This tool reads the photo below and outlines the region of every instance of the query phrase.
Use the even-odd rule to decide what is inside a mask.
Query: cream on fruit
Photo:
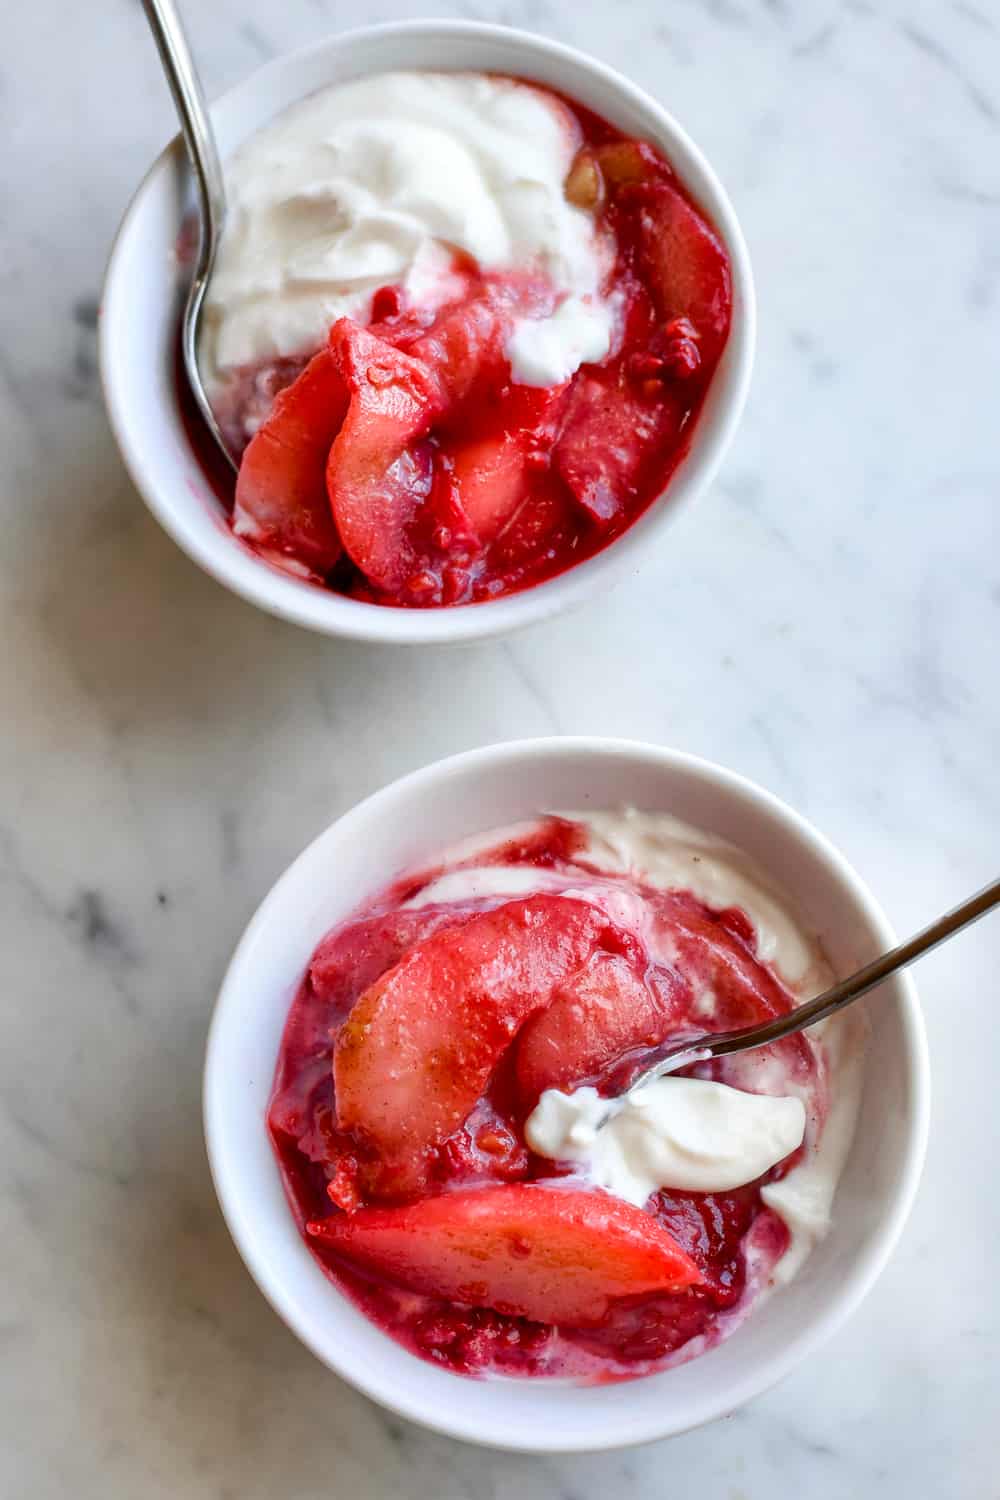
[[[599,362],[607,354],[611,343],[613,319],[611,304],[592,295],[586,296],[568,295],[548,318],[518,318],[505,347],[514,383],[543,388],[564,383],[584,364]]]
[[[755,1180],[802,1145],[806,1122],[805,1108],[799,1097],[754,1095],[721,1083],[698,1079],[664,1077],[623,1095],[608,1118],[608,1101],[589,1086],[568,1093],[546,1089],[525,1124],[525,1138],[533,1150],[547,1159],[576,1162],[588,1181],[641,1208],[660,1187],[699,1192],[724,1192]]]
[[[554,95],[513,80],[471,73],[400,72],[357,79],[322,90],[287,110],[243,144],[226,165],[229,214],[207,303],[201,360],[210,391],[217,391],[236,369],[317,349],[338,317],[367,321],[373,291],[389,283],[402,284],[416,304],[431,309],[453,295],[449,274],[456,250],[470,256],[482,270],[531,269],[541,273],[552,289],[546,318],[517,321],[509,345],[515,381],[546,386],[564,381],[584,360],[602,359],[610,347],[614,310],[599,295],[613,252],[598,232],[593,217],[565,200],[564,181],[582,136],[574,116]]]
[[[832,978],[814,940],[802,928],[773,884],[743,851],[726,842],[665,814],[650,815],[629,807],[623,811],[594,813],[583,818],[592,833],[588,859],[611,874],[632,870],[656,887],[688,890],[713,908],[738,907],[747,913],[756,931],[758,957],[775,967],[785,984],[802,995],[806,988],[817,994]]]
[[[739,907],[754,924],[758,957],[768,963],[801,1003],[830,985],[833,976],[819,947],[766,876],[742,850],[672,817],[629,809],[566,815],[589,833],[581,859],[594,869],[589,879],[572,878],[532,864],[476,864],[483,840],[472,840],[449,851],[438,875],[405,904],[414,907],[553,891],[596,904],[621,926],[634,930],[655,960],[671,963],[670,937],[650,924],[642,896],[622,884],[622,875],[657,889],[687,890],[713,908]],[[790,1240],[770,1279],[774,1284],[790,1281],[828,1228],[835,1191],[853,1138],[862,1085],[867,1027],[855,1008],[810,1029],[806,1036],[817,1059],[823,1097],[821,1115],[815,1087],[805,1086],[774,1048],[726,1058],[727,1097],[735,1125],[739,1110],[741,1141],[728,1157],[736,1184],[752,1180],[804,1142],[805,1150],[783,1177],[762,1187],[762,1198],[787,1226]],[[680,1174],[682,1151],[703,1152],[706,1184],[710,1167],[722,1170],[721,1097],[714,1098],[714,1119],[705,1094],[697,1106],[692,1095],[683,1105],[675,1090],[683,1080],[664,1080],[657,1088],[651,1117],[633,1108],[611,1136],[597,1145],[585,1138],[559,1150],[576,1123],[587,1137],[591,1090],[574,1090],[570,1105],[541,1102],[534,1112],[532,1147],[545,1157],[577,1162],[583,1175],[630,1201],[645,1201],[657,1185],[642,1190],[668,1162],[670,1174]],[[755,1164],[767,1155],[765,1119],[793,1143],[755,1171]],[[707,989],[696,997],[700,1016],[709,1023],[716,997]],[[689,1181],[670,1184],[701,1192],[692,1156]],[[513,839],[524,838],[528,829],[520,826],[505,831]],[[487,845],[493,848],[505,833],[492,830]]]

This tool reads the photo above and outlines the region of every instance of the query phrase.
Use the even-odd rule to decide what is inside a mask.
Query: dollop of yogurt
[[[800,1097],[756,1095],[713,1081],[666,1076],[625,1094],[612,1106],[590,1086],[567,1093],[547,1089],[525,1123],[525,1138],[534,1151],[548,1159],[578,1163],[588,1181],[641,1208],[660,1187],[699,1192],[724,1192],[755,1180],[802,1145],[806,1124],[806,1112]]]
[[[210,391],[219,389],[229,371],[319,348],[338,316],[368,321],[372,292],[387,283],[402,283],[418,305],[432,308],[449,298],[449,273],[456,249],[472,257],[482,270],[531,269],[546,275],[555,295],[550,317],[517,321],[509,347],[515,380],[537,385],[559,384],[584,360],[602,359],[612,339],[614,312],[599,294],[613,251],[590,215],[566,201],[563,184],[582,135],[574,115],[556,96],[533,86],[490,74],[401,72],[370,76],[326,88],[291,107],[247,140],[225,164],[229,211],[208,298],[200,360]]]
[[[599,362],[608,353],[612,335],[612,314],[608,303],[595,298],[570,295],[563,300],[549,318],[518,318],[506,347],[514,383],[539,387],[561,384],[572,376],[582,363]]]

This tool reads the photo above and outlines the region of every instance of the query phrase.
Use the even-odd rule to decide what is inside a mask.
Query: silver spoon
[[[998,879],[917,934],[791,1012],[768,1021],[729,1031],[708,1034],[676,1044],[634,1079],[627,1091],[628,1095],[661,1077],[696,1063],[748,1050],[781,1040],[837,1013],[870,991],[884,980],[923,956],[1000,904],[1000,881]],[[614,1100],[601,1124],[606,1123],[617,1111],[619,1100]]]
[[[198,334],[206,291],[211,277],[226,213],[224,182],[220,160],[200,80],[196,71],[181,20],[173,0],[143,0],[143,5],[172,94],[196,182],[199,223],[198,253],[184,308],[182,324],[182,356],[187,379],[205,423],[224,457],[235,471],[239,466],[228,446],[207,397],[197,362]]]

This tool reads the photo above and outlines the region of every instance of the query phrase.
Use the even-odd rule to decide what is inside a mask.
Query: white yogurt
[[[775,1052],[755,1051],[725,1060],[730,1086],[667,1078],[652,1086],[649,1103],[627,1105],[622,1118],[595,1132],[597,1096],[591,1088],[564,1094],[548,1090],[527,1122],[530,1145],[550,1159],[574,1162],[581,1176],[633,1203],[643,1204],[658,1185],[717,1192],[753,1180],[804,1143],[800,1158],[781,1179],[762,1188],[762,1199],[787,1225],[790,1244],[767,1279],[771,1286],[791,1279],[828,1228],[835,1192],[853,1137],[862,1088],[867,1025],[861,1012],[854,1008],[806,1032],[818,1068],[809,1085],[790,1072]],[[566,873],[530,865],[478,864],[485,851],[529,831],[530,825],[494,832],[451,850],[441,873],[406,904],[509,899],[543,890],[595,903],[615,921],[638,932],[654,959],[669,964],[672,958],[661,929],[647,922],[641,894],[621,884],[621,875],[660,889],[684,889],[716,908],[739,906],[755,924],[758,957],[770,964],[801,1003],[827,987],[833,979],[821,951],[781,893],[741,850],[670,817],[629,810],[567,816],[589,830],[589,841],[578,857],[594,870]],[[716,1000],[709,991],[696,998],[699,1012],[707,1021]]]
[[[773,965],[786,985],[801,994],[806,988],[817,994],[831,979],[814,939],[804,931],[781,894],[745,853],[729,844],[665,814],[652,816],[630,808],[620,812],[601,812],[585,819],[593,834],[587,859],[613,873],[633,872],[656,887],[688,890],[713,908],[739,907],[751,918],[757,933],[757,955],[763,961]]]
[[[583,363],[600,362],[608,352],[611,343],[613,318],[610,304],[593,296],[585,297],[570,295],[546,318],[522,318],[517,321],[505,348],[515,383],[544,388],[566,382]]]
[[[591,1182],[641,1208],[660,1187],[699,1192],[725,1192],[756,1179],[802,1145],[806,1121],[805,1107],[798,1097],[751,1094],[721,1083],[689,1078],[665,1077],[625,1094],[605,1124],[609,1103],[590,1086],[567,1093],[547,1089],[525,1123],[525,1138],[534,1151],[551,1160],[577,1162]]]
[[[206,381],[215,392],[237,368],[318,348],[340,315],[367,321],[372,293],[381,285],[401,282],[419,304],[434,306],[449,296],[447,270],[453,248],[466,252],[485,270],[534,268],[547,274],[559,303],[553,316],[530,328],[524,319],[513,330],[510,347],[515,379],[544,386],[566,379],[582,361],[603,358],[612,337],[613,310],[599,296],[611,253],[590,215],[565,200],[564,182],[581,137],[576,119],[558,99],[540,89],[484,74],[400,72],[361,78],[322,90],[285,111],[242,145],[225,165],[229,212],[209,295],[200,357]]]

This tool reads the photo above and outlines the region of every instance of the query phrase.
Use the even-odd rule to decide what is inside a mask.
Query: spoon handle
[[[145,15],[154,37],[174,102],[196,184],[199,231],[197,253],[185,303],[181,327],[181,351],[189,384],[204,421],[220,451],[235,473],[239,466],[209,400],[198,364],[198,332],[201,313],[216,257],[226,213],[225,187],[220,159],[208,110],[180,16],[173,0],[142,0]]]
[[[801,1006],[768,1022],[706,1036],[678,1045],[634,1081],[633,1088],[692,1063],[747,1050],[781,1040],[833,1015],[864,995],[893,974],[925,955],[1000,904],[1000,880],[996,880],[915,935]]]
[[[222,169],[199,76],[196,71],[181,19],[173,0],[143,0],[143,7],[157,46],[178,115],[185,143],[195,175],[203,224],[208,228],[221,225],[225,202]],[[210,231],[203,236],[203,241],[211,241],[214,237]]]

